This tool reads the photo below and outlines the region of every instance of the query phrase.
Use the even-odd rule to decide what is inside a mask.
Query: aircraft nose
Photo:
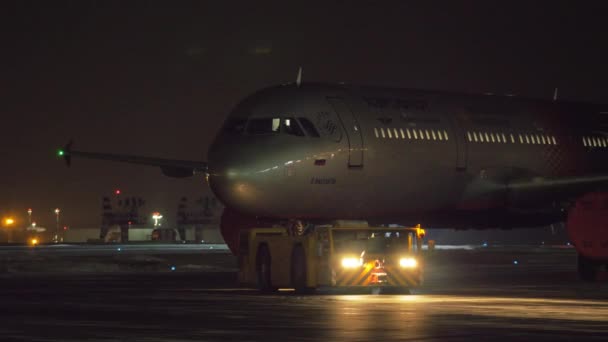
[[[263,211],[265,203],[269,202],[273,188],[282,180],[283,171],[279,165],[279,161],[269,157],[269,145],[253,141],[244,141],[236,142],[232,139],[224,142],[220,140],[210,148],[208,156],[208,179],[210,187],[218,199],[227,206],[244,213]]]
[[[208,155],[208,181],[211,189],[219,200],[226,205],[235,208],[240,207],[243,201],[242,194],[243,184],[247,183],[248,178],[246,176],[248,168],[247,158],[242,153],[243,147],[233,143],[223,143],[219,140],[210,147]]]

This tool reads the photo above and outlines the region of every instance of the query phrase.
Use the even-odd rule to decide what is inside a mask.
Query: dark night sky
[[[210,193],[201,177],[182,180],[163,177],[157,168],[76,159],[69,169],[55,157],[55,149],[74,137],[76,149],[196,160],[205,159],[207,147],[230,109],[247,94],[269,85],[293,81],[299,65],[304,67],[304,81],[323,81],[474,92],[514,93],[531,97],[550,98],[554,87],[560,87],[560,98],[608,103],[608,27],[605,20],[608,4],[582,1],[470,1],[368,2],[365,6],[353,1],[207,2],[63,1],[4,1],[0,11],[1,43],[1,125],[0,214],[13,212],[23,216],[30,206],[38,223],[52,226],[53,207],[62,207],[66,223],[76,227],[98,225],[100,196],[119,186],[124,193],[144,196],[152,208],[168,212],[176,207],[179,196]]]

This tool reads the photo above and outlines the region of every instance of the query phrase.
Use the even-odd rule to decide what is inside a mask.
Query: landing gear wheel
[[[272,285],[271,278],[271,260],[270,253],[266,245],[259,246],[259,249],[256,258],[256,265],[257,281],[258,289],[262,292],[269,293],[277,291]]]
[[[301,294],[309,294],[314,292],[314,288],[307,287],[307,271],[306,258],[302,246],[298,245],[293,248],[291,259],[291,283],[294,288],[296,293]]]
[[[599,267],[600,269],[600,264],[583,256],[580,253],[578,256],[578,272],[581,279],[585,281],[592,282],[596,281],[598,277]]]

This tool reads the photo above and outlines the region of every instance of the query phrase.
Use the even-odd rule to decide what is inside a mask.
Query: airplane
[[[565,222],[570,238],[578,253],[579,276],[587,280],[597,279],[600,269],[608,264],[608,107],[594,104],[529,99],[511,96],[482,95],[437,91],[301,82],[299,76],[297,82],[258,90],[235,106],[208,150],[208,162],[175,160],[72,150],[71,141],[59,152],[68,164],[72,157],[101,159],[156,166],[168,177],[187,177],[197,173],[204,174],[212,191],[225,206],[221,219],[221,233],[232,252],[237,253],[240,230],[267,225],[305,225],[356,221],[376,225],[395,225],[473,229],[533,227]]]

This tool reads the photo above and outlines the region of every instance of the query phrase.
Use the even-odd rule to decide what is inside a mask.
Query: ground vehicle
[[[273,291],[279,288],[288,287],[300,292],[304,292],[326,287],[377,287],[410,288],[420,286],[423,280],[421,253],[424,230],[419,227],[413,228],[362,227],[358,228],[320,226],[304,232],[300,235],[292,234],[286,228],[255,228],[241,232],[238,255],[239,265],[239,280],[243,285],[256,286],[263,291]]]

